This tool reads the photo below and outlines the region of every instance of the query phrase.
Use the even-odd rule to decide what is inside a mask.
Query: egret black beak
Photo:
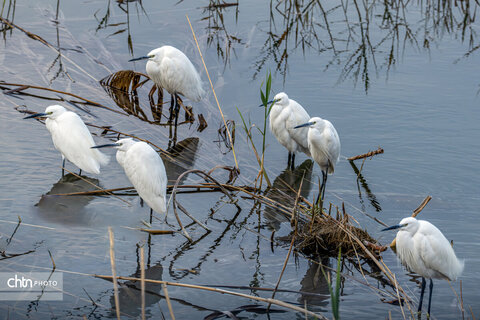
[[[385,231],[397,229],[402,227],[406,225],[404,224],[397,224],[399,225],[394,225],[383,229],[380,231]]]
[[[38,117],[47,116],[47,114],[45,113],[35,113],[37,114],[33,114],[23,118],[24,119],[26,119]]]
[[[293,128],[296,129],[298,128],[310,126],[314,124],[313,122],[309,122],[302,124],[295,127]]]
[[[272,100],[267,102],[267,106],[278,101],[279,100]],[[264,104],[263,103],[258,106],[260,107],[264,107]]]
[[[91,147],[92,149],[95,148],[99,148],[110,147],[114,147],[118,146],[118,145],[114,143],[112,144],[106,144],[93,146]]]
[[[134,58],[129,60],[129,62],[141,60],[147,59],[151,58],[148,56],[141,56],[143,57]]]

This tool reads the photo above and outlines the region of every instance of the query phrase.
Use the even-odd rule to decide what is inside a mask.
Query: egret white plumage
[[[119,140],[112,144],[108,144],[93,146],[92,148],[114,147],[117,149],[116,158],[118,162],[123,168],[126,175],[137,191],[139,195],[151,208],[150,217],[150,222],[152,222],[152,210],[158,213],[162,214],[166,212],[166,196],[167,176],[164,164],[158,153],[149,145],[142,141],[137,142],[130,138],[126,138]]]
[[[51,134],[55,148],[61,153],[63,162],[63,168],[65,165],[65,158],[80,168],[80,175],[82,170],[91,173],[100,174],[100,165],[106,165],[109,161],[109,157],[100,152],[99,150],[91,149],[95,144],[93,139],[88,129],[80,117],[76,113],[66,110],[63,106],[57,105],[52,105],[47,107],[44,113],[38,113],[25,117],[24,119],[39,117],[46,117],[46,126]],[[64,170],[62,167],[62,177],[64,174]]]
[[[200,101],[205,92],[202,86],[200,75],[186,55],[181,51],[174,47],[166,45],[150,51],[147,56],[139,57],[128,61],[136,61],[144,59],[148,59],[146,66],[146,72],[153,82],[160,87],[165,89],[171,96],[170,121],[172,120],[172,114],[174,108],[175,110],[175,125],[177,125],[178,119],[179,105],[177,101],[178,94],[182,95],[193,101]]]
[[[276,94],[273,100],[267,103],[273,103],[269,115],[269,124],[270,130],[279,142],[281,144],[289,151],[288,156],[288,165],[294,170],[295,152],[300,151],[310,156],[307,136],[308,132],[308,128],[304,128],[295,130],[294,127],[309,121],[310,117],[303,107],[293,99],[289,99],[288,94],[281,92]]]
[[[339,159],[341,146],[338,134],[334,126],[330,121],[317,117],[313,117],[306,123],[296,126],[295,129],[308,127],[308,148],[313,159],[319,165],[322,172],[322,185],[320,191],[319,198],[324,199],[325,188],[328,176],[328,174],[333,174],[337,163]]]
[[[418,220],[412,217],[408,217],[401,220],[400,224],[383,229],[382,231],[399,229],[396,236],[396,249],[397,255],[404,266],[408,269],[422,276],[421,296],[417,312],[421,312],[423,299],[426,283],[425,277],[430,279],[430,286],[428,312],[430,314],[433,283],[432,279],[445,279],[453,281],[463,272],[464,263],[457,258],[451,245],[439,229],[429,222],[424,220]]]

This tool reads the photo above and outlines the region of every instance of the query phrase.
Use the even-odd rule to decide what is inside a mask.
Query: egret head
[[[26,119],[38,117],[46,117],[50,119],[55,119],[66,111],[66,110],[63,106],[57,105],[51,105],[46,108],[44,113],[39,113],[33,114],[23,118]]]
[[[273,104],[277,105],[284,106],[288,105],[289,101],[288,95],[284,92],[279,92],[281,93],[276,94],[273,100],[268,101],[267,103],[268,105]],[[262,104],[258,106],[261,107],[265,106]]]
[[[320,129],[324,126],[324,121],[322,118],[316,117],[314,117],[310,119],[309,122],[294,127],[294,129],[296,129],[304,127],[311,127],[315,128]]]
[[[398,231],[406,231],[412,234],[413,234],[418,230],[419,224],[417,219],[413,217],[408,217],[403,219],[402,219],[400,223],[396,225],[382,229],[382,231],[392,230],[397,229],[401,229]]]
[[[101,145],[97,145],[90,148],[96,149],[97,148],[112,147],[117,149],[120,151],[126,152],[135,142],[132,138],[125,138],[119,140],[114,143]]]
[[[162,47],[151,50],[146,56],[144,56],[140,57],[131,59],[129,60],[130,62],[135,61],[147,59],[150,61],[160,61],[162,57],[163,47]]]

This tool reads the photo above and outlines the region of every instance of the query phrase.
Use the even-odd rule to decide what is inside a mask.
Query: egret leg
[[[431,300],[432,296],[433,285],[433,281],[434,280],[430,279],[430,283],[429,288],[430,292],[429,293],[429,300],[428,311],[428,315],[430,315]]]
[[[64,177],[64,173],[65,161],[65,157],[62,156],[63,161],[62,164],[62,177]]]
[[[291,157],[292,155],[290,151],[288,153],[288,157],[287,166],[290,167],[291,161]]]
[[[329,162],[327,162],[327,167],[325,172],[324,174],[322,170],[322,174],[324,178],[324,180],[322,184],[322,190],[323,188],[322,195],[322,199],[323,201],[325,192],[326,186],[326,184],[328,176],[329,166]]]
[[[422,277],[421,292],[419,304],[417,312],[420,313],[421,313],[422,306],[424,294],[425,287],[426,285],[426,281],[424,277]]]
[[[175,102],[175,95],[172,94],[171,96],[171,100],[170,109],[169,108],[170,113],[168,123],[169,121],[170,125],[173,119],[173,113]]]
[[[180,108],[180,104],[178,102],[178,98],[177,94],[174,94],[175,100],[175,128],[177,127],[179,114]]]
[[[295,164],[295,153],[292,153],[291,166],[292,171],[293,171],[295,167],[294,162]]]
[[[79,175],[80,177],[82,173],[82,169],[80,169],[79,171]]]
[[[153,210],[154,209],[150,209],[150,224],[152,224]]]

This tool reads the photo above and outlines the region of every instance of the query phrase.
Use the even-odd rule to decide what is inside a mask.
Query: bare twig
[[[384,152],[383,148],[379,147],[377,148],[379,149],[372,151],[371,151],[367,153],[359,155],[352,157],[346,159],[350,161],[351,161],[355,160],[360,159],[371,157],[375,155],[384,153]]]
[[[167,285],[164,283],[162,283],[162,287],[165,297],[170,314],[172,320],[175,320],[175,316],[174,315],[173,310],[170,299],[168,292]]]

